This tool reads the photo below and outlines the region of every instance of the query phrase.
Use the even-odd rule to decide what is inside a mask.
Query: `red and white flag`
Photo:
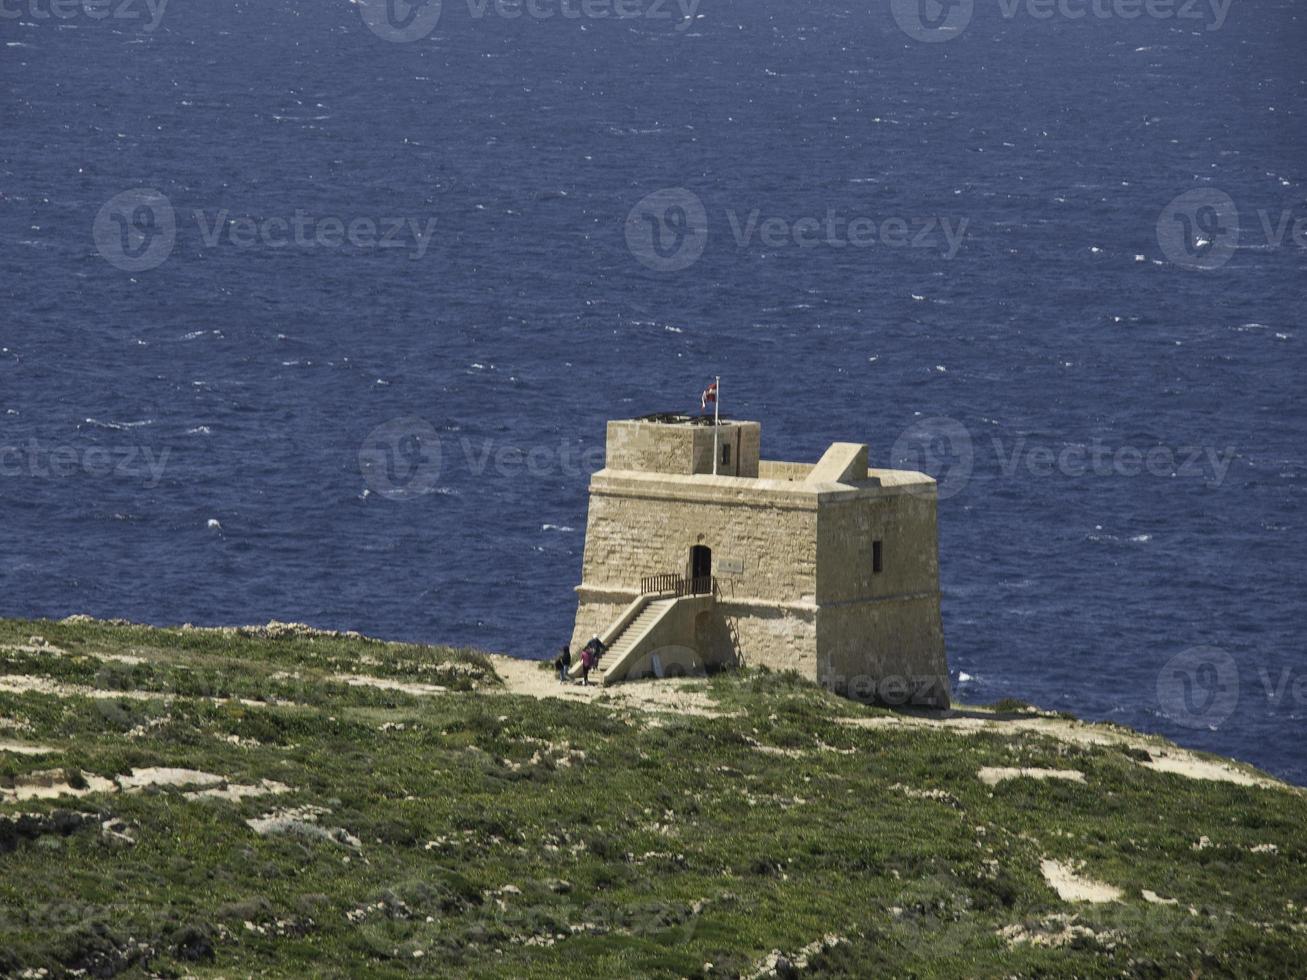
[[[701,398],[701,409],[706,410],[708,403],[717,403],[718,384],[715,380],[703,392]]]

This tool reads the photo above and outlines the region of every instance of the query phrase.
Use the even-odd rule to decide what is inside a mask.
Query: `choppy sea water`
[[[584,531],[587,474],[599,465],[606,418],[695,406],[703,384],[721,374],[724,412],[761,420],[766,457],[814,460],[831,440],[867,440],[876,465],[920,465],[939,476],[945,630],[958,699],[973,703],[1012,697],[1155,731],[1307,783],[1307,655],[1303,642],[1307,417],[1302,401],[1305,184],[1303,13],[1288,2],[1177,4],[1173,18],[1065,0],[1049,18],[1023,3],[965,0],[951,7],[787,2],[377,6],[376,1],[114,5],[104,20],[26,0],[0,26],[0,614],[215,624],[279,619],[540,656],[569,634]]]

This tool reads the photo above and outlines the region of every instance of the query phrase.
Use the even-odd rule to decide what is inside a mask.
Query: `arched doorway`
[[[691,592],[695,594],[712,593],[712,553],[710,548],[704,545],[696,545],[691,548],[689,577],[691,581]]]

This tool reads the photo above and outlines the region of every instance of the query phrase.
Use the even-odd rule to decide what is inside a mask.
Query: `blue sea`
[[[868,5],[837,0],[447,0],[410,6],[402,0],[118,0],[84,6],[10,0],[0,17],[0,616],[115,616],[158,624],[298,621],[399,639],[471,645],[537,658],[569,636],[583,547],[588,473],[601,466],[605,419],[661,410],[697,410],[703,386],[720,374],[723,413],[762,421],[765,458],[815,460],[832,440],[867,441],[875,466],[914,465],[938,476],[945,633],[958,701],[982,704],[1009,697],[1156,732],[1307,784],[1307,447],[1302,310],[1307,251],[1307,13],[1289,0],[896,0]]]

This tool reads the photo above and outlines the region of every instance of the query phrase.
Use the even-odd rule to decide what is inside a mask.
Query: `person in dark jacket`
[[[567,683],[570,679],[571,655],[568,646],[563,646],[559,655],[554,661],[554,665],[558,673],[560,683]]]

